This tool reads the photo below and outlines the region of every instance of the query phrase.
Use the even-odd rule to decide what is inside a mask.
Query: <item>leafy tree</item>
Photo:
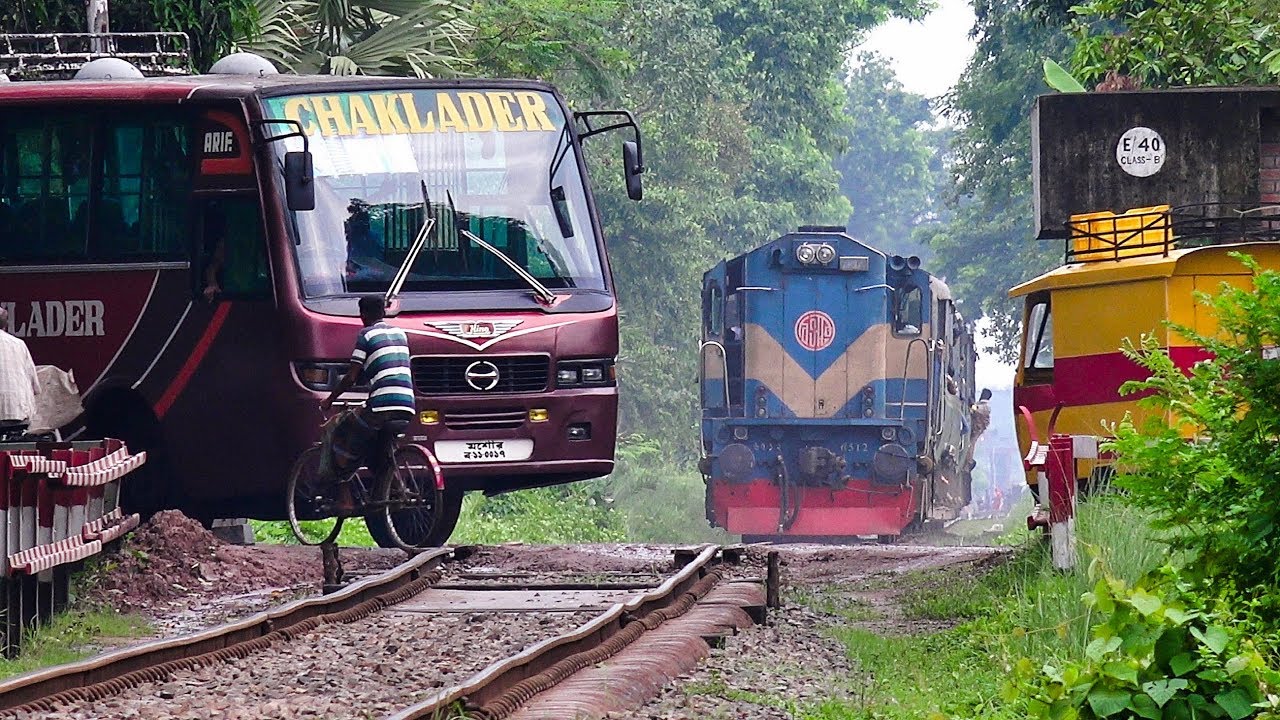
[[[300,74],[437,76],[455,74],[467,64],[465,56],[475,29],[466,19],[466,8],[452,0],[253,0],[258,19],[256,26],[236,39],[238,48],[266,56],[282,69]]]
[[[848,150],[836,160],[835,166],[842,176],[841,189],[854,208],[847,226],[853,235],[884,251],[905,254],[921,254],[924,248],[912,236],[913,227],[931,218],[935,204],[942,199],[936,193],[934,136],[926,128],[934,119],[927,98],[904,90],[886,59],[871,53],[859,54],[845,78]]]
[[[842,222],[851,214],[832,161],[848,140],[842,111],[847,96],[838,83],[844,56],[863,31],[891,13],[914,15],[921,9],[919,3],[791,0],[785,3],[659,0],[633,3],[620,19],[618,41],[631,50],[632,70],[623,82],[628,94],[620,100],[638,111],[646,133],[646,201],[640,205],[624,202],[617,191],[601,193],[602,215],[607,225],[623,315],[623,427],[658,440],[678,459],[695,454],[697,394],[690,392],[697,374],[701,274],[719,259],[753,248],[804,222]]]
[[[500,77],[537,77],[553,81],[564,91],[584,100],[616,97],[621,91],[619,84],[630,63],[629,50],[612,40],[610,29],[627,6],[622,0],[476,0],[470,7],[469,20],[477,29],[471,45],[474,72],[485,76]]]
[[[17,0],[12,3],[6,3],[0,7],[0,28],[9,33],[86,32],[87,22],[85,3],[80,0]]]
[[[766,126],[783,128],[804,127],[811,132],[819,148],[829,151],[841,149],[841,115],[844,95],[838,81],[846,57],[865,31],[892,17],[919,18],[930,5],[924,0],[715,0],[709,4],[714,14],[714,22],[725,40],[744,62],[743,82],[754,98],[748,115]]]
[[[1280,36],[1280,20],[1275,2],[1252,0],[1091,0],[1072,9],[1075,16],[1071,31],[1078,41],[1072,60],[1076,74],[1086,83],[1099,81],[1110,72],[1130,76],[1147,86],[1273,84],[1280,73],[1280,50],[1272,50]]]
[[[1031,184],[1029,111],[1036,95],[1049,91],[1042,78],[1043,57],[1065,57],[1071,44],[1062,25],[1065,19],[1055,8],[1028,0],[976,0],[975,54],[953,91],[945,98],[944,111],[959,127],[947,152],[953,179],[952,212],[935,226],[921,230],[936,254],[935,268],[946,278],[970,317],[985,315],[992,319],[990,338],[999,355],[1008,360],[1016,356],[1021,312],[1005,294],[1011,286],[1042,273],[1059,263],[1060,245],[1034,241]]]

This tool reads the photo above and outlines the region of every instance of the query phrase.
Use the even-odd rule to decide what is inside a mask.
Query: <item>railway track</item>
[[[675,553],[670,571],[652,574],[468,572],[455,568],[451,550],[424,553],[389,571],[359,581],[331,595],[309,599],[185,637],[153,641],[72,664],[41,670],[0,683],[0,716],[26,718],[184,718],[379,717],[396,719],[466,717],[488,720],[593,717],[639,705],[673,677],[691,669],[722,636],[763,618],[766,591],[759,578],[745,578],[738,549],[707,546]]]

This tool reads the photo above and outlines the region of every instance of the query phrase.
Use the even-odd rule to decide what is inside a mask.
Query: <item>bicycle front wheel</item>
[[[411,550],[443,544],[452,528],[444,529],[443,506],[443,492],[436,488],[434,466],[424,450],[418,445],[404,445],[396,449],[394,468],[384,476],[377,488],[376,498],[383,507],[375,517],[369,517],[369,530],[380,546]]]
[[[333,516],[329,498],[320,470],[321,451],[319,447],[312,447],[303,452],[294,463],[287,486],[287,514],[291,529],[299,542],[305,545],[318,545],[331,542],[340,534],[344,518]]]

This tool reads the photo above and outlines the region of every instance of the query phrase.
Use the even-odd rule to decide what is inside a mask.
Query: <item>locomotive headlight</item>
[[[830,245],[825,243],[818,246],[816,252],[816,258],[818,263],[823,264],[829,264],[836,258],[836,250]]]
[[[817,252],[815,247],[811,244],[806,243],[797,247],[796,252],[797,259],[803,264],[811,264],[814,262]]]

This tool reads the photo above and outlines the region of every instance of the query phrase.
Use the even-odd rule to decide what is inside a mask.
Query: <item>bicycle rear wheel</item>
[[[380,512],[366,517],[370,532],[379,545],[409,550],[442,545],[453,528],[451,524],[446,528],[444,493],[436,488],[434,466],[424,450],[415,444],[396,447],[394,468],[381,479],[377,487],[376,498],[383,506]]]
[[[334,541],[341,530],[344,518],[333,516],[325,485],[321,480],[320,465],[321,454],[319,447],[312,447],[300,454],[293,466],[287,486],[287,514],[291,529],[299,542],[305,545],[318,545]]]

